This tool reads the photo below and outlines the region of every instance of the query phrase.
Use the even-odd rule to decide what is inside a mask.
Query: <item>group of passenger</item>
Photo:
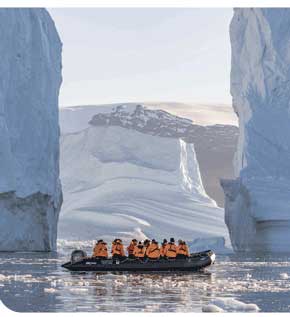
[[[160,247],[158,243],[155,239],[150,240],[146,239],[144,242],[133,239],[127,248],[128,259],[136,259],[143,260],[147,259],[152,260],[157,260],[161,258],[166,259],[184,259],[190,257],[189,249],[185,241],[181,240],[178,240],[178,244],[175,244],[174,238],[170,238],[169,243],[165,238],[162,243]],[[111,252],[113,261],[116,262],[117,260],[121,261],[127,258],[125,252],[124,246],[121,239],[115,239],[112,243]],[[98,240],[94,248],[93,253],[93,257],[99,259],[108,259],[109,255],[109,251],[107,245],[107,243],[102,240]]]

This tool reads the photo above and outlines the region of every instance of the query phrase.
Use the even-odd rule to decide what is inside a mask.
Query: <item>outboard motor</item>
[[[87,257],[87,255],[85,251],[81,250],[76,250],[72,252],[71,257],[71,262],[72,264],[78,262]]]

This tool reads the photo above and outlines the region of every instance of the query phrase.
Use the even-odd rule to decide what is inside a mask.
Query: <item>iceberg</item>
[[[0,52],[1,57],[0,64],[0,208],[1,212],[0,231],[0,251],[50,251],[56,248],[57,225],[58,217],[62,201],[62,194],[59,176],[59,137],[58,114],[58,95],[62,78],[61,73],[61,55],[62,45],[53,21],[45,9],[0,9],[0,31],[1,35]]]
[[[187,118],[184,122],[184,128],[179,135],[185,138],[187,143],[193,143],[195,150],[204,187],[208,195],[215,200],[220,207],[224,207],[224,193],[220,185],[220,178],[233,178],[234,175],[232,163],[238,138],[238,128],[229,124],[233,121],[229,121],[221,114],[231,115],[237,122],[237,117],[231,107],[207,105],[171,103],[115,103],[117,104],[91,105],[76,106],[60,108],[59,118],[60,120],[61,134],[73,133],[84,129],[88,127],[88,123],[96,113],[100,113],[104,114],[109,113],[118,106],[126,107],[128,109],[135,109],[137,105],[142,106],[147,109],[156,110],[162,109],[167,113]],[[225,124],[216,124],[220,122],[225,122]]]
[[[254,9],[236,9],[231,23],[230,30],[232,53],[231,92],[233,99],[233,106],[239,120],[239,138],[235,161],[235,179],[221,181],[225,194],[225,219],[228,227],[233,248],[237,251],[289,251],[290,247],[290,140],[290,48],[289,44],[290,34],[290,9],[276,9],[256,8]]]
[[[147,237],[161,240],[172,236],[190,241],[199,238],[227,237],[227,231],[224,222],[224,213],[206,193],[203,186],[193,143],[186,141],[186,137],[192,128],[191,120],[178,117],[161,110],[151,110],[141,105],[121,105],[108,110],[108,107],[96,107],[88,125],[77,131],[75,123],[70,121],[71,116],[70,111],[63,114],[62,120],[68,132],[72,128],[74,132],[61,134],[61,174],[64,196],[64,202],[59,223],[59,235],[61,239],[81,240],[90,240],[100,238],[111,240],[117,236],[128,242],[133,237],[141,240]],[[75,108],[76,116],[86,118],[88,109]]]

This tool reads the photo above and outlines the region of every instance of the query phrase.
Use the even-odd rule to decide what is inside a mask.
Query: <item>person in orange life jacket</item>
[[[134,257],[137,259],[143,260],[145,256],[146,250],[146,249],[142,243],[143,242],[139,242],[138,245],[135,246],[134,251]]]
[[[103,240],[98,240],[96,244],[95,245],[94,249],[93,250],[93,257],[97,257],[99,253],[99,249],[101,248],[101,243],[102,245]]]
[[[147,258],[146,251],[148,247],[149,249],[150,244],[150,240],[148,239],[146,239],[143,244],[145,248],[145,258]]]
[[[158,243],[157,241],[153,239],[150,245],[146,250],[146,253],[147,257],[151,260],[156,260],[160,258],[160,249],[158,245]]]
[[[108,258],[108,252],[107,243],[103,241],[100,243],[100,247],[98,249],[96,257],[99,260],[104,260]]]
[[[121,261],[125,259],[126,258],[125,256],[124,247],[121,239],[115,239],[112,244],[112,249],[111,251],[112,255],[113,263],[116,263],[117,260]]]
[[[160,256],[161,258],[165,258],[165,249],[167,245],[167,239],[164,239],[161,245],[160,252]]]
[[[135,258],[134,254],[134,250],[137,245],[137,240],[135,239],[133,239],[130,244],[127,248],[128,256],[130,258]]]
[[[179,244],[177,248],[177,253],[176,258],[179,259],[184,259],[189,257],[190,256],[189,249],[186,243],[184,243],[186,242],[181,240],[180,239]]]
[[[169,259],[174,259],[176,258],[177,246],[176,246],[174,238],[170,238],[170,242],[167,245],[165,249],[165,256]]]

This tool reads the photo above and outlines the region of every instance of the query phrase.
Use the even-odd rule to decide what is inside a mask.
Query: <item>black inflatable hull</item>
[[[215,260],[215,254],[211,251],[204,251],[196,254],[192,254],[190,258],[186,259],[164,260],[164,259],[153,261],[147,260],[149,261],[141,262],[142,261],[128,259],[124,261],[117,264],[113,264],[112,260],[106,260],[100,261],[93,259],[87,258],[75,263],[67,262],[61,266],[71,271],[86,272],[90,271],[91,272],[190,272],[199,271],[213,264]]]

